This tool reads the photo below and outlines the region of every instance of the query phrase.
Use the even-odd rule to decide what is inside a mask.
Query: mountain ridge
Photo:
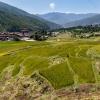
[[[63,26],[67,23],[73,21],[79,20],[90,17],[97,15],[96,13],[90,13],[84,14],[80,14],[68,13],[70,14],[65,13],[53,12],[45,14],[36,14],[36,15],[49,21],[53,22],[57,24],[59,24]]]
[[[80,20],[70,22],[65,24],[65,28],[70,27],[82,26],[93,25],[100,24],[100,14],[99,14],[97,15],[96,15],[92,17],[87,18]]]

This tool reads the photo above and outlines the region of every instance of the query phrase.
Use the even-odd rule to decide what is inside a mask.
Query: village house
[[[29,40],[29,37],[31,33],[28,31],[30,30],[24,29],[22,30],[21,30],[19,34],[17,34],[21,36],[21,40]]]
[[[22,38],[18,35],[13,33],[12,34],[5,32],[1,33],[0,34],[0,40],[3,41],[7,40],[10,41],[14,40],[15,37]]]
[[[24,30],[26,29],[22,30],[19,32],[12,33],[6,32],[0,32],[0,40],[2,41],[6,40],[10,41],[14,40],[15,36],[16,37],[22,40],[26,40],[29,39],[30,34],[29,31],[30,30]]]
[[[29,37],[30,33],[29,35],[29,30],[25,29],[24,29],[20,31],[22,32],[21,33],[23,37]]]

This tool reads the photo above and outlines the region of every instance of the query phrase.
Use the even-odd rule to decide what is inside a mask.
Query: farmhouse
[[[21,36],[21,40],[28,40],[30,35],[29,30],[25,29],[21,30],[19,34],[17,34]]]
[[[20,31],[22,32],[21,33],[23,37],[29,37],[29,30],[25,29],[24,29]]]
[[[24,29],[19,32],[12,33],[6,32],[0,32],[0,40],[2,41],[7,40],[12,41],[10,40],[14,40],[15,37],[17,37],[21,39],[21,40],[25,40],[29,39],[30,34],[29,31],[29,30]]]
[[[5,33],[0,33],[0,40],[2,41],[7,40],[11,41],[14,40],[15,37],[22,38],[18,35],[13,33],[13,34],[6,33],[4,32]]]

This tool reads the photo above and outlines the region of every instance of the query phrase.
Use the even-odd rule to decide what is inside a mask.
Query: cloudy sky
[[[100,3],[100,0],[0,0],[1,1],[14,6],[24,10],[30,13],[35,14],[42,14],[51,12],[55,12],[70,13],[100,13],[100,5],[99,7]]]

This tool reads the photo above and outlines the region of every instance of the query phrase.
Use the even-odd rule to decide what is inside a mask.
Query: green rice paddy
[[[100,77],[99,72],[100,72],[96,67],[94,63],[100,59],[99,57],[97,60],[95,56],[88,50],[94,50],[99,56],[100,54],[100,49],[99,51],[100,46],[100,42],[96,41],[91,41],[93,42],[87,41],[72,41],[68,40],[70,41],[58,42],[0,42],[0,71],[1,77],[3,73],[2,72],[10,66],[12,67],[11,72],[12,77],[16,77],[20,75],[23,76],[27,75],[28,76],[32,75],[32,74],[37,72],[39,74],[43,77],[56,89],[60,89],[64,87],[68,87],[69,86],[74,85],[84,84],[89,83],[93,84],[100,83]],[[87,52],[90,53],[91,57],[87,54]],[[77,79],[75,79],[75,74],[77,77]],[[95,77],[98,76],[98,78]]]

